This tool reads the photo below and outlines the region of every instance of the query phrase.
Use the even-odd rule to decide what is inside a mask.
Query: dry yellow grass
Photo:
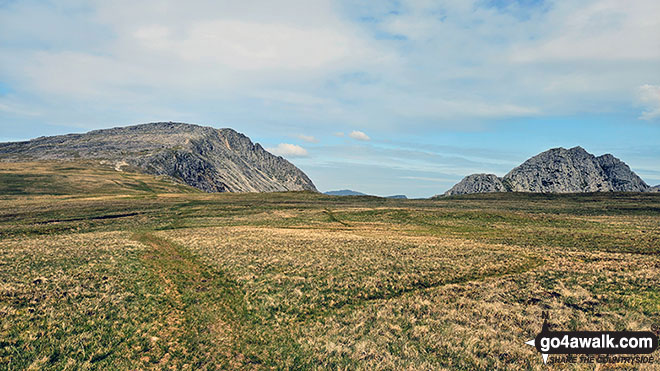
[[[402,231],[391,231],[361,227],[354,230],[282,229],[246,227],[199,228],[159,232],[160,236],[186,245],[207,262],[231,274],[245,290],[247,307],[257,313],[270,313],[263,319],[271,328],[293,337],[300,350],[314,359],[312,363],[326,368],[447,369],[544,369],[538,353],[523,343],[538,334],[542,324],[541,311],[550,311],[554,323],[571,330],[648,330],[657,318],[660,306],[646,307],[654,290],[645,290],[637,284],[644,281],[646,288],[659,287],[658,257],[649,255],[633,256],[604,252],[577,252],[548,247],[526,248],[476,242],[462,239],[407,235]]]
[[[18,369],[27,366],[32,369],[40,369],[54,363],[69,369],[81,367],[86,368],[107,357],[121,355],[119,365],[125,367],[140,367],[142,357],[158,357],[162,351],[153,346],[151,339],[156,336],[165,317],[143,304],[154,302],[159,294],[159,288],[150,284],[150,279],[134,260],[145,252],[142,245],[129,239],[125,232],[104,232],[3,240],[0,252],[2,264],[2,280],[0,284],[0,311],[2,322],[0,338],[4,339],[2,359],[3,368]]]
[[[0,369],[487,369],[546,370],[537,351],[523,343],[541,331],[541,311],[548,311],[552,325],[565,330],[646,330],[660,322],[660,195],[495,195],[436,200],[386,200],[368,197],[344,198],[305,193],[241,194],[158,193],[152,188],[128,192],[122,187],[108,193],[33,195],[23,189],[0,196]],[[641,369],[658,369],[659,364],[634,366]],[[594,366],[574,365],[573,369],[590,369]],[[116,177],[115,170],[102,176]]]
[[[198,192],[196,189],[164,177],[156,177],[129,171],[120,170],[113,164],[102,161],[95,161],[44,162],[0,162],[0,195],[70,195],[109,194],[116,195],[120,193],[129,194],[149,193],[190,192]]]

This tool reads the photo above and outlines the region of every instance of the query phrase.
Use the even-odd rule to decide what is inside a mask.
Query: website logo
[[[654,357],[648,356],[658,348],[658,335],[651,331],[551,331],[546,318],[543,325],[542,331],[533,339],[524,343],[535,347],[542,355],[544,363],[548,363],[549,355],[584,355],[578,360],[576,356],[571,357],[557,358],[563,362],[577,363],[578,361],[592,363],[596,362],[601,363],[613,362],[618,363],[655,363]],[[610,357],[613,355],[631,355],[628,357]]]

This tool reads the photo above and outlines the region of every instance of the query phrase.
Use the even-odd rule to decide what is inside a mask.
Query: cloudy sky
[[[609,152],[625,161],[649,184],[660,184],[660,0],[546,1],[536,0],[368,1],[294,0],[238,1],[59,1],[0,0],[0,142],[155,121],[178,121],[236,129],[302,168],[322,191],[347,188],[378,195],[405,194],[417,198],[442,193],[468,173],[488,172],[502,175],[532,155],[552,147],[580,145],[597,155]]]

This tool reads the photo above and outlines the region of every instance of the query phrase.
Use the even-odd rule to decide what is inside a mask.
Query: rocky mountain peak
[[[41,137],[26,142],[0,143],[0,160],[9,161],[96,159],[131,165],[149,174],[165,175],[208,192],[262,192],[296,190],[317,190],[311,180],[301,171],[282,157],[272,155],[246,136],[230,128],[218,129],[185,123],[167,122],[158,122],[91,131],[84,134],[73,134],[50,137]]]
[[[649,186],[624,163],[609,153],[598,157],[587,152],[584,148],[578,146],[569,149],[561,148],[554,148],[541,153],[527,160],[501,178],[491,174],[476,174],[468,176],[445,193],[445,195],[492,192],[504,192],[508,191],[523,192],[558,193],[598,192],[619,191],[644,192],[649,190]]]
[[[567,150],[567,152],[584,155],[591,156],[583,147],[579,146],[575,146]],[[563,151],[563,147],[559,147],[558,149]]]

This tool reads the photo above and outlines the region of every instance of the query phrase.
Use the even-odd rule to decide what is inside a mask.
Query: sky
[[[150,122],[175,121],[238,130],[274,153],[283,156],[307,173],[320,191],[350,189],[376,195],[405,194],[410,197],[426,197],[443,193],[467,174],[486,172],[501,176],[531,156],[551,148],[581,146],[595,155],[611,153],[624,161],[650,185],[660,184],[660,0],[547,1],[537,0],[366,1],[356,0],[154,1],[0,0],[0,142]]]

